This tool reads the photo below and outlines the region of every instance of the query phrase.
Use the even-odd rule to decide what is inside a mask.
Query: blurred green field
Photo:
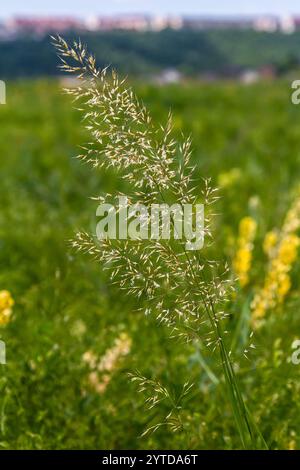
[[[73,253],[68,242],[78,228],[92,230],[95,225],[93,204],[88,197],[124,189],[123,182],[113,174],[97,174],[74,158],[86,135],[80,131],[80,117],[57,83],[49,81],[25,82],[8,84],[7,106],[0,106],[0,175],[0,290],[9,290],[15,300],[13,321],[0,329],[0,339],[6,342],[7,364],[0,366],[0,447],[4,449],[93,449],[182,448],[215,449],[240,447],[229,406],[220,386],[213,383],[201,365],[201,356],[195,347],[168,340],[169,332],[136,311],[136,304],[109,285],[106,275],[87,257]],[[245,86],[229,82],[203,85],[194,83],[158,88],[137,83],[136,90],[157,120],[163,122],[172,107],[176,134],[192,134],[195,161],[199,175],[212,178],[214,184],[221,184],[222,198],[218,206],[215,253],[232,262],[240,219],[248,215],[256,219],[258,226],[250,284],[238,296],[232,308],[232,324],[235,329],[242,311],[248,315],[254,286],[263,282],[266,263],[261,247],[265,233],[274,227],[280,227],[299,183],[300,167],[300,108],[291,104],[289,82],[268,82]],[[292,288],[282,309],[269,313],[265,326],[255,334],[256,350],[237,372],[250,408],[271,448],[300,448],[300,408],[300,367],[289,363],[292,342],[300,335],[299,260],[292,271]],[[148,437],[140,437],[146,425],[155,420],[157,411],[146,412],[142,398],[128,380],[127,373],[136,369],[150,377],[156,377],[177,387],[189,379],[195,383],[196,391],[187,405],[186,418],[191,430],[190,435],[176,434],[164,429]],[[88,384],[88,367],[81,357],[88,350],[101,357],[121,333],[126,333],[132,340],[131,349],[113,375],[105,393],[97,393]]]

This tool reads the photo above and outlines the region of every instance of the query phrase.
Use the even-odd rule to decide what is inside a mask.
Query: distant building
[[[265,80],[272,80],[276,78],[277,76],[277,72],[276,68],[272,65],[264,65],[266,66],[262,66],[259,70],[260,78],[264,79]]]
[[[300,17],[293,17],[294,24],[295,28],[295,30],[300,30]]]
[[[7,35],[7,31],[5,23],[1,22],[0,25],[0,38],[5,38]]]
[[[121,30],[144,31],[149,29],[150,21],[148,17],[143,15],[123,15],[119,16],[109,17],[104,17],[98,18],[98,30],[108,31],[109,30]]]
[[[183,26],[189,29],[201,30],[218,29],[237,29],[241,30],[246,29],[253,29],[253,19],[246,17],[234,17],[230,18],[226,17],[185,17],[183,20]]]
[[[272,33],[277,31],[279,27],[279,20],[277,17],[271,16],[260,16],[254,20],[254,30],[262,32],[268,32]]]
[[[7,32],[10,34],[15,34],[17,35],[29,33],[41,36],[51,32],[63,33],[69,30],[81,30],[83,27],[83,22],[79,20],[72,18],[64,18],[60,17],[56,18],[39,17],[27,18],[18,17],[8,20],[5,25]]]
[[[98,17],[98,16],[93,15],[88,17],[84,20],[84,26],[86,30],[91,31],[96,31],[100,29],[100,20]]]
[[[280,18],[279,24],[280,30],[286,34],[291,34],[295,32],[296,30],[296,26],[295,19],[291,16],[288,16]]]
[[[170,68],[164,70],[160,73],[157,75],[153,77],[154,82],[160,85],[173,84],[179,83],[183,78],[182,74],[177,70],[175,69]]]
[[[161,16],[156,16],[150,19],[150,29],[154,31],[160,31],[166,28],[167,28],[167,22],[165,17]]]
[[[178,16],[179,17],[172,17],[168,18],[168,27],[169,27],[176,30],[182,29],[183,25],[183,20],[182,18]]]
[[[242,72],[240,76],[240,81],[246,85],[250,85],[255,83],[259,81],[260,77],[259,71],[250,69]]]
[[[282,18],[268,15],[253,17],[192,17],[170,16],[152,16],[136,14],[125,15],[105,16],[101,17],[94,15],[82,20],[71,17],[18,17],[10,19],[0,24],[0,38],[12,38],[26,34],[32,34],[38,36],[45,35],[51,33],[63,33],[69,30],[78,31],[111,31],[115,30],[136,31],[159,31],[169,28],[176,30],[184,28],[195,30],[244,30],[249,29],[257,31],[270,32],[281,31],[285,33],[292,33],[297,30],[300,30],[300,18],[291,16],[281,17]]]

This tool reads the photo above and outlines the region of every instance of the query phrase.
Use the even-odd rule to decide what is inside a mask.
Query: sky
[[[0,6],[0,17],[20,16],[27,15],[50,15],[87,16],[96,14],[101,15],[105,15],[121,13],[146,13],[159,14],[216,15],[251,15],[267,13],[285,15],[293,13],[300,14],[300,0],[43,0],[45,1],[37,0],[2,0]]]

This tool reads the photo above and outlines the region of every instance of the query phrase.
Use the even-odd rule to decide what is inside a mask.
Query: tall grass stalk
[[[196,204],[201,200],[205,206],[205,236],[208,254],[212,240],[212,223],[214,216],[213,204],[219,199],[216,190],[211,187],[210,180],[201,180],[201,184],[194,181],[195,170],[191,165],[191,141],[188,137],[178,144],[172,137],[172,118],[170,114],[164,126],[155,126],[145,106],[140,103],[130,88],[126,88],[124,81],[120,81],[115,71],[97,69],[95,58],[87,52],[86,48],[80,41],[70,45],[61,36],[52,39],[61,60],[61,70],[78,76],[79,86],[66,90],[74,99],[83,113],[85,126],[90,135],[90,142],[84,146],[80,159],[91,164],[93,168],[115,168],[131,187],[130,202],[147,204],[158,203]],[[225,329],[227,316],[226,305],[234,288],[228,268],[214,259],[207,259],[203,252],[187,251],[185,247],[186,240],[137,240],[133,241],[104,239],[100,241],[90,234],[79,232],[73,242],[74,247],[90,254],[110,271],[112,280],[123,290],[136,297],[145,313],[155,315],[158,321],[171,329],[171,335],[189,341],[200,341],[215,357],[217,351],[221,363],[229,399],[240,438],[242,448],[267,447],[246,406],[225,339]],[[113,202],[116,197],[108,195],[97,198],[101,202]]]

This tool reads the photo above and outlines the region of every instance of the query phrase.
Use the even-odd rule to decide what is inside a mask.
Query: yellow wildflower
[[[291,207],[286,216],[283,227],[283,232],[288,233],[293,233],[299,230],[300,226],[300,197],[298,196]]]
[[[297,256],[297,249],[299,245],[299,238],[295,235],[289,235],[283,240],[282,241],[279,247],[279,251],[278,256],[279,261],[285,265],[290,265],[296,260]]]
[[[289,291],[291,287],[291,282],[289,274],[283,273],[279,279],[278,290],[278,299],[281,304]]]
[[[295,440],[291,440],[293,441],[290,441],[288,446],[288,450],[295,450],[297,449],[297,445]]]
[[[256,294],[252,303],[252,318],[254,326],[258,326],[257,320],[263,318],[268,310],[282,304],[291,287],[291,281],[289,273],[297,257],[298,249],[300,242],[300,238],[293,232],[300,228],[300,198],[298,198],[289,211],[285,220],[280,234],[278,235],[274,232],[270,232],[266,235],[264,243],[264,251],[268,254],[270,261],[268,272],[267,272],[263,288]]]
[[[98,366],[98,371],[113,371],[117,367],[118,363],[122,357],[126,356],[130,352],[131,346],[131,340],[126,333],[122,333],[115,341],[114,346],[110,349],[108,349],[102,358]]]
[[[0,326],[4,326],[9,323],[12,313],[12,308],[14,304],[14,301],[9,291],[5,290],[1,291],[0,292]]]
[[[271,231],[267,233],[264,240],[263,247],[264,252],[270,257],[271,257],[274,249],[275,248],[278,241],[278,236],[276,232],[275,231]]]
[[[240,221],[239,228],[238,249],[233,263],[234,269],[239,279],[240,285],[243,287],[248,284],[249,280],[249,272],[251,267],[253,246],[253,242],[255,237],[257,226],[256,221],[250,217],[245,217]]]
[[[251,242],[254,238],[256,233],[257,225],[256,221],[253,218],[249,217],[245,217],[240,221],[239,230],[240,237]]]
[[[83,355],[82,360],[92,369],[94,369],[96,366],[97,360],[97,356],[91,351],[86,351]]]
[[[128,355],[131,349],[131,338],[125,333],[121,333],[118,338],[115,339],[114,344],[111,348],[107,350],[100,360],[98,360],[96,355],[92,352],[88,351],[83,355],[83,359],[93,371],[89,374],[88,378],[89,384],[96,392],[101,394],[104,393],[110,381],[113,374],[118,368],[122,359],[127,355]]]

